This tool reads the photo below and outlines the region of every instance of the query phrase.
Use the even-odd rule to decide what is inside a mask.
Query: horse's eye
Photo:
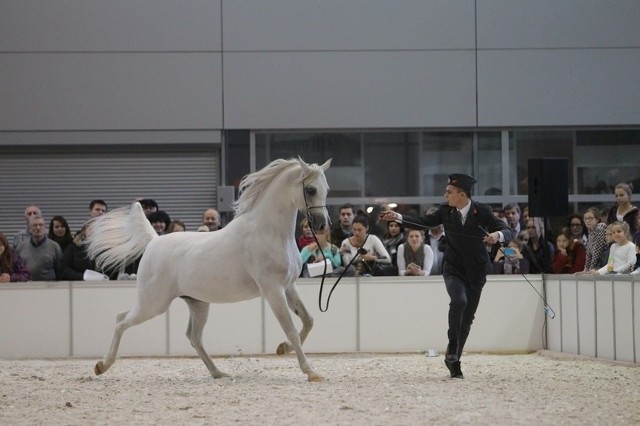
[[[317,193],[317,188],[313,186],[310,186],[305,188],[306,193],[310,196],[315,196]]]

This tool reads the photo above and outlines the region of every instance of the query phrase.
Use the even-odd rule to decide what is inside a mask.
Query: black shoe
[[[463,374],[461,370],[461,366],[460,361],[457,361],[452,363],[450,368],[449,369],[451,378],[455,378],[462,379],[464,378]]]
[[[461,370],[461,365],[458,359],[456,353],[451,355],[446,355],[444,361],[446,366],[449,370],[451,378],[460,378],[460,379],[464,378],[463,374]]]

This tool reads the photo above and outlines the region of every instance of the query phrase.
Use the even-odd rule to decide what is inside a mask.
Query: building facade
[[[22,214],[27,203],[40,204],[46,219],[61,213],[78,229],[88,214],[89,200],[102,197],[114,208],[140,197],[155,198],[162,208],[194,230],[205,207],[218,205],[218,187],[236,185],[242,176],[276,158],[299,156],[312,163],[334,158],[329,174],[331,207],[350,202],[362,207],[392,202],[418,209],[440,202],[447,173],[454,171],[474,174],[480,181],[473,196],[490,204],[527,203],[529,158],[568,158],[570,210],[613,204],[613,186],[619,182],[640,182],[640,2],[629,0],[598,2],[583,0],[397,0],[313,0],[305,1],[143,0],[135,1],[62,0],[55,2],[7,0],[0,3],[0,159],[4,199],[0,204],[0,231],[11,234],[24,226]]]

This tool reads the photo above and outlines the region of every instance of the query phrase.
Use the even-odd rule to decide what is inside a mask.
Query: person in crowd
[[[428,244],[432,250],[434,258],[432,267],[429,275],[442,275],[443,259],[443,255],[446,249],[446,237],[444,231],[444,226],[441,224],[430,228],[429,227],[425,240],[425,244]],[[429,215],[434,213],[439,209],[436,207],[431,207],[424,214]]]
[[[582,273],[588,273],[592,270],[599,268],[598,263],[603,252],[607,247],[605,236],[607,225],[600,222],[600,210],[594,207],[590,207],[584,212],[583,219],[588,232],[588,239],[586,247],[586,253],[585,268]]]
[[[402,221],[407,228],[431,227],[443,224],[447,239],[447,246],[444,256],[443,276],[450,299],[448,319],[448,343],[445,355],[445,363],[452,378],[463,378],[460,360],[480,299],[481,294],[491,262],[485,245],[508,242],[513,236],[507,224],[495,217],[490,206],[471,200],[471,189],[477,181],[473,177],[463,174],[451,174],[444,195],[447,202],[439,207],[435,213],[420,217],[405,216],[391,211],[384,214],[382,219]]]
[[[493,213],[495,217],[507,223],[507,221],[504,210],[502,207],[498,207],[496,206],[494,207],[493,208]]]
[[[637,241],[640,240],[640,213],[637,217],[636,223],[636,227],[637,231],[633,234],[632,235],[633,241]]]
[[[85,279],[85,273],[87,270],[94,271],[97,278],[103,272],[97,270],[95,263],[88,255],[86,251],[85,241],[91,225],[85,224],[76,234],[72,243],[66,249],[63,254],[61,273],[61,279],[69,281],[81,281]],[[106,278],[116,279],[118,273],[111,273],[111,278],[107,275],[102,275]]]
[[[632,189],[630,185],[625,183],[619,183],[614,190],[616,200],[616,204],[608,211],[607,219],[606,220],[608,225],[617,221],[623,221],[628,224],[631,236],[638,231],[637,227],[637,223],[639,211],[637,207],[631,203]]]
[[[30,217],[29,228],[31,235],[30,239],[19,244],[17,248],[17,252],[25,262],[28,269],[31,273],[33,281],[55,281],[59,279],[61,274],[62,251],[59,245],[55,242],[47,238],[45,231],[45,222],[43,217],[39,215]]]
[[[405,242],[405,230],[403,225],[395,221],[387,222],[387,230],[383,236],[383,243],[388,253],[390,254],[392,263],[393,265],[398,266],[397,260],[398,252],[398,247]]]
[[[345,203],[340,207],[339,212],[339,220],[332,226],[331,231],[331,240],[337,243],[342,241],[352,235],[352,225],[354,218],[354,208],[351,204]]]
[[[523,255],[528,260],[529,264],[530,273],[535,274],[551,273],[551,262],[553,257],[554,251],[553,245],[545,239],[544,233],[543,222],[541,218],[531,217],[527,220],[526,227],[529,236],[529,240],[527,244],[524,248]]]
[[[525,205],[521,210],[522,212],[521,216],[521,220],[523,224],[526,224],[526,222],[529,218],[529,207]]]
[[[636,262],[636,246],[628,239],[630,238],[629,227],[627,223],[623,221],[617,221],[612,224],[612,236],[614,243],[612,244],[608,263],[600,269],[589,271],[593,274],[598,275],[602,275],[610,273],[623,274],[627,274],[631,272]]]
[[[297,245],[300,252],[303,248],[312,243],[316,243],[312,233],[311,227],[307,218],[304,218],[300,223],[300,235],[297,240]]]
[[[556,248],[552,262],[552,272],[556,274],[573,274],[577,272],[583,271],[586,259],[586,251],[585,247],[580,240],[574,239],[574,236],[569,228],[566,227],[561,229],[560,233],[556,236]]]
[[[166,230],[167,234],[175,232],[185,232],[186,230],[186,226],[182,220],[173,219],[170,223]]]
[[[152,199],[148,199],[144,198],[145,199],[139,199],[137,200],[140,204],[143,209],[144,213],[146,217],[149,217],[149,215],[158,211],[159,210],[159,206],[157,202],[156,201]]]
[[[637,237],[633,239],[635,244],[636,250],[636,264],[635,264],[633,269],[635,269],[630,273],[635,275],[640,274],[640,237]]]
[[[31,275],[24,261],[17,252],[16,250],[12,249],[7,238],[4,234],[0,233],[0,283],[17,282],[25,282],[31,280]]]
[[[398,271],[398,275],[403,276],[424,276],[429,275],[432,267],[434,258],[433,251],[430,246],[424,243],[424,231],[413,229],[406,230],[406,242],[402,244],[398,247],[398,256],[397,260]]]
[[[588,233],[587,228],[581,215],[574,213],[568,216],[568,221],[566,226],[568,227],[571,233],[572,239],[581,242],[585,247],[588,240]]]
[[[107,211],[107,203],[103,200],[99,199],[95,199],[90,202],[89,209],[89,214],[90,218],[94,218],[102,215],[106,213]]]
[[[66,219],[62,216],[54,216],[50,222],[48,234],[48,238],[53,241],[59,244],[63,252],[69,244],[73,241],[73,237],[69,226]]]
[[[12,248],[17,248],[19,244],[30,239],[31,235],[30,236],[29,223],[31,217],[36,216],[42,216],[41,210],[37,205],[31,204],[26,207],[24,213],[25,222],[26,226],[25,230],[17,232],[14,236],[12,243]]]
[[[308,276],[306,265],[310,263],[316,263],[323,262],[326,258],[330,261],[334,271],[339,269],[342,265],[341,255],[338,247],[329,240],[330,236],[328,225],[323,225],[315,231],[320,247],[315,241],[315,240],[306,245],[300,252],[301,259],[303,264],[302,276]]]
[[[520,239],[517,238],[510,241],[506,247],[501,250],[498,250],[494,258],[492,273],[495,274],[529,274],[529,261],[522,255],[523,244]],[[523,232],[529,234],[525,231],[521,231]]]
[[[171,218],[165,211],[160,210],[150,214],[148,217],[147,217],[156,232],[160,235],[164,235],[171,222]]]
[[[220,214],[215,208],[209,208],[204,211],[202,216],[203,224],[209,228],[209,231],[216,231],[221,229]]]
[[[529,240],[529,234],[527,230],[526,229],[517,234],[516,240],[517,239],[524,245],[528,244]]]
[[[209,232],[209,227],[205,225],[201,225],[201,226],[197,228],[197,232]]]
[[[377,236],[368,233],[369,225],[369,221],[366,213],[359,211],[353,220],[351,228],[353,235],[347,238],[342,241],[340,251],[344,266],[350,265],[353,258],[357,255],[360,256],[356,265],[356,269],[360,274],[367,275],[374,275],[374,269],[382,269],[377,264],[382,264],[392,266],[391,261],[391,257],[385,248],[383,243]],[[358,254],[361,248],[365,250],[367,254]]]
[[[504,208],[504,215],[511,230],[513,235],[517,235],[520,231],[524,229],[524,225],[521,220],[521,213],[520,206],[516,203],[509,203]]]
[[[605,232],[605,237],[606,247],[603,251],[596,265],[596,270],[608,264],[610,257],[611,246],[614,244],[613,233],[613,224],[608,224],[610,225],[606,225]]]

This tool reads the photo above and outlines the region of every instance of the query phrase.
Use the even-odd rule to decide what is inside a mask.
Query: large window
[[[276,158],[287,158],[299,155],[308,162],[323,162],[333,157],[333,163],[327,174],[331,188],[329,204],[335,207],[349,201],[360,209],[390,202],[398,203],[404,211],[408,209],[423,211],[428,206],[440,203],[448,175],[453,172],[469,173],[479,179],[473,193],[474,199],[499,205],[514,202],[527,205],[528,183],[528,160],[539,158],[568,158],[569,176],[570,211],[581,211],[584,206],[593,205],[605,208],[613,203],[613,187],[620,182],[630,182],[640,193],[640,130],[506,130],[502,131],[423,131],[305,132],[254,133],[256,167],[260,168]],[[640,205],[640,197],[634,196],[633,201]]]

